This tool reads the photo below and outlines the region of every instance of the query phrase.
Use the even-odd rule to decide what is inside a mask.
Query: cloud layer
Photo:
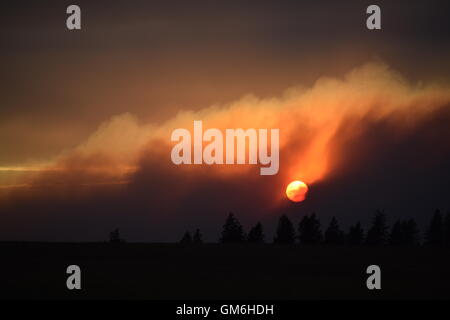
[[[322,211],[324,219],[334,214],[344,219],[367,219],[376,207],[384,206],[389,210],[430,210],[435,206],[448,206],[443,177],[449,177],[450,149],[450,90],[448,86],[419,83],[411,83],[382,63],[369,63],[350,71],[342,78],[319,78],[312,87],[299,86],[287,89],[282,96],[263,99],[249,95],[224,105],[215,105],[196,111],[183,110],[165,122],[148,124],[127,113],[116,116],[105,122],[84,142],[63,152],[40,172],[22,175],[13,182],[21,188],[3,188],[1,202],[5,212],[2,216],[2,232],[11,238],[36,237],[41,238],[92,239],[116,225],[123,227],[136,239],[173,240],[174,235],[199,224],[212,235],[227,211],[235,211],[248,224],[258,220],[273,221],[281,210],[298,216],[309,210]],[[277,176],[259,176],[259,166],[238,165],[222,166],[175,166],[170,159],[170,133],[178,127],[192,130],[193,120],[202,120],[204,128],[268,128],[280,128],[280,170]],[[285,199],[284,190],[289,182],[296,179],[304,181],[310,185],[310,194],[302,205],[292,205]],[[20,224],[21,219],[31,219],[34,223]],[[55,228],[61,231],[51,232]]]

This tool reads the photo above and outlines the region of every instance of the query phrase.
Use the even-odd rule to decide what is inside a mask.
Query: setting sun
[[[287,186],[286,190],[286,194],[289,199],[294,202],[300,202],[304,200],[305,200],[307,192],[308,192],[308,187],[304,182],[296,180],[292,182]]]

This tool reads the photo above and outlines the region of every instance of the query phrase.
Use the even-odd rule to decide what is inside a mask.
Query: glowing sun
[[[286,190],[286,194],[289,199],[294,202],[300,202],[304,200],[305,200],[307,192],[308,192],[308,187],[304,182],[296,180],[297,181],[293,181],[287,186]]]

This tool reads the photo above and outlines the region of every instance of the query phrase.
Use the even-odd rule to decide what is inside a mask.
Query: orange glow
[[[279,97],[263,98],[247,95],[226,104],[214,105],[193,111],[184,109],[165,121],[158,123],[148,123],[129,113],[117,115],[104,122],[87,138],[75,146],[68,141],[68,147],[50,157],[37,153],[24,162],[0,164],[0,188],[30,185],[43,185],[56,180],[59,184],[67,181],[90,184],[107,181],[127,181],[145,165],[145,169],[158,168],[158,175],[163,169],[189,175],[200,174],[230,179],[252,170],[255,176],[259,175],[255,165],[191,166],[176,167],[170,160],[170,151],[174,144],[170,142],[171,133],[178,128],[190,128],[195,120],[203,120],[204,130],[215,128],[223,132],[227,129],[254,128],[280,129],[279,145],[280,149],[280,172],[276,182],[279,186],[287,185],[293,177],[298,177],[310,184],[324,181],[332,176],[339,164],[344,169],[351,164],[352,159],[346,158],[350,153],[346,152],[350,141],[363,133],[366,125],[389,118],[396,123],[396,130],[413,130],[415,125],[434,110],[448,105],[450,98],[449,89],[435,85],[413,86],[384,64],[370,63],[352,70],[342,78],[320,78],[310,87],[299,86],[289,89]],[[305,191],[302,196],[289,195],[290,189],[285,192],[292,201],[304,201]],[[280,186],[279,192],[274,193],[274,204],[285,197]],[[21,135],[30,136],[33,132],[23,131]],[[246,153],[255,152],[247,145]]]
[[[292,182],[287,186],[286,190],[286,194],[289,199],[294,202],[300,202],[304,200],[305,200],[307,192],[308,192],[308,187],[304,182],[296,180]]]

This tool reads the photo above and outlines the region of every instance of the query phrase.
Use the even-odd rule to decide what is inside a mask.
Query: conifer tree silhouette
[[[450,210],[448,213],[447,211],[444,221],[444,242],[445,246],[449,247],[450,245]]]
[[[391,232],[389,238],[389,244],[394,246],[403,245],[404,245],[406,241],[405,233],[405,229],[404,222],[400,220],[397,220],[394,224],[391,230]]]
[[[244,234],[243,229],[240,223],[235,217],[233,213],[230,213],[227,218],[225,224],[223,225],[223,229],[220,241],[222,243],[239,243],[243,242],[245,238]]]
[[[262,226],[260,222],[258,222],[249,232],[247,241],[250,243],[263,243],[264,241],[264,236]]]
[[[285,215],[281,215],[283,216],[280,216],[277,228],[276,235],[274,239],[274,243],[279,244],[291,244],[295,243],[295,232],[294,227],[292,223],[289,218]]]
[[[304,216],[300,222],[298,227],[300,243],[304,244],[319,244],[322,240],[322,235],[320,222],[317,218],[315,213],[312,213],[311,216]]]
[[[373,219],[372,226],[369,230],[367,234],[366,243],[368,245],[374,246],[378,246],[385,245],[387,241],[387,231],[386,216],[383,211],[377,210],[377,211]]]
[[[192,242],[192,238],[190,232],[186,231],[188,232],[185,232],[185,233],[180,241],[180,243],[185,244],[191,244]]]
[[[193,243],[195,244],[199,244],[203,243],[202,236],[202,234],[201,234],[199,229],[197,228],[194,234],[193,239]]]
[[[117,228],[110,232],[109,237],[109,242],[112,243],[124,243],[125,241],[125,240],[121,238],[119,229]]]
[[[363,243],[364,237],[364,231],[361,226],[361,223],[358,221],[355,225],[351,226],[350,226],[349,230],[348,239],[349,244],[354,245],[360,245]]]
[[[406,245],[411,246],[414,246],[419,245],[420,241],[419,236],[419,230],[416,223],[414,219],[410,219],[404,222],[405,246]]]
[[[428,246],[442,246],[444,242],[444,232],[443,219],[442,214],[441,214],[439,209],[437,209],[431,219],[431,221],[426,234],[425,241],[426,239],[425,244]]]
[[[333,216],[331,221],[326,231],[325,232],[325,242],[326,244],[339,245],[344,243],[344,234],[340,229],[336,218]]]
[[[413,246],[419,244],[419,233],[416,222],[412,219],[407,220],[397,220],[392,227],[391,232],[389,238],[389,245],[397,246],[401,245],[402,246]]]

